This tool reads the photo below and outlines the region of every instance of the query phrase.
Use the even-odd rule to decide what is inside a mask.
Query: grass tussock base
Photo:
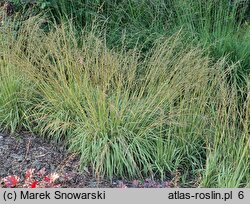
[[[249,93],[244,102],[244,111],[238,111],[238,91],[235,83],[228,84],[228,79],[232,70],[237,68],[237,64],[228,66],[224,58],[215,62],[206,56],[205,51],[198,47],[185,47],[182,43],[182,34],[175,34],[170,38],[158,40],[147,56],[142,56],[139,48],[117,51],[107,48],[104,38],[97,37],[95,32],[83,32],[80,37],[75,37],[73,30],[64,25],[56,26],[52,32],[46,33],[39,29],[39,23],[31,19],[21,27],[18,35],[13,36],[10,28],[0,34],[5,40],[0,40],[0,115],[1,127],[7,130],[15,131],[19,128],[26,128],[38,134],[57,140],[64,140],[70,150],[80,154],[82,167],[92,164],[93,173],[97,176],[120,177],[133,178],[147,176],[159,176],[163,178],[176,171],[180,172],[182,184],[187,184],[191,175],[203,187],[236,187],[249,186]]]

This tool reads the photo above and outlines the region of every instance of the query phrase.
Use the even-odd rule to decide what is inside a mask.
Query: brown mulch
[[[98,182],[90,173],[87,168],[83,171],[79,171],[79,157],[76,155],[67,153],[66,149],[63,146],[51,141],[47,142],[43,138],[32,135],[27,133],[23,133],[22,135],[17,135],[13,136],[5,134],[0,133],[0,179],[9,175],[17,175],[23,177],[26,170],[32,168],[39,170],[45,168],[47,172],[55,172],[64,175],[68,174],[72,178],[62,185],[65,187],[116,187],[119,183],[103,180]]]

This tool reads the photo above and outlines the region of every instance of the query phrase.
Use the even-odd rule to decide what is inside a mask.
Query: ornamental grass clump
[[[239,91],[233,81],[228,82],[232,69],[237,69],[237,64],[229,66],[225,58],[215,61],[206,56],[205,51],[199,47],[188,47],[182,44],[182,34],[178,33],[169,38],[164,38],[156,40],[152,49],[146,55],[142,54],[139,47],[129,50],[117,51],[106,46],[105,39],[100,33],[83,31],[80,37],[75,35],[73,27],[64,24],[54,27],[52,32],[45,33],[41,30],[38,22],[31,19],[19,28],[18,35],[14,36],[7,46],[2,44],[3,49],[7,50],[4,56],[8,61],[9,65],[3,67],[13,66],[19,73],[12,76],[18,80],[23,80],[32,87],[28,89],[32,97],[26,101],[25,116],[25,123],[30,130],[47,138],[65,141],[69,150],[78,153],[81,157],[81,168],[91,164],[94,176],[123,177],[135,178],[147,176],[164,178],[173,172],[177,172],[183,183],[187,182],[189,174],[196,178],[202,186],[233,187],[246,186],[249,181],[247,170],[249,166],[249,136],[246,128],[249,111],[240,112],[237,104]],[[249,106],[249,96],[244,106]],[[226,172],[231,177],[225,177]],[[5,106],[0,106],[1,111]]]

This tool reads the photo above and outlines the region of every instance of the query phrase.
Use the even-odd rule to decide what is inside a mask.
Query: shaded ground
[[[116,179],[113,181],[102,179],[99,181],[92,176],[89,167],[82,171],[79,171],[79,157],[76,155],[67,153],[67,152],[63,146],[50,141],[49,143],[42,138],[27,133],[23,133],[20,135],[11,136],[6,134],[0,133],[0,179],[9,175],[15,175],[19,176],[23,179],[25,171],[31,168],[38,170],[45,168],[47,172],[54,172],[66,175],[70,175],[70,179],[62,184],[62,187],[80,187],[78,188],[87,187],[91,188],[98,187],[169,187],[173,185],[172,182],[164,182],[162,183],[154,181],[151,179],[146,179],[142,182],[137,180],[131,181],[123,181]]]

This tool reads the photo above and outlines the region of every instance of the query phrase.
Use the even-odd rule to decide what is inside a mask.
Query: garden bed
[[[250,34],[249,1],[207,0],[147,1],[105,1],[37,0],[33,3],[25,4],[21,1],[0,1],[0,129],[15,133],[26,129],[38,136],[25,132],[12,135],[0,134],[0,187],[53,187],[50,183],[64,187],[185,187],[228,188],[250,187],[249,161],[250,71]],[[131,178],[130,182],[120,178]],[[168,182],[156,182],[157,179]],[[10,185],[10,180],[17,181]],[[46,180],[50,182],[47,186]]]
[[[58,181],[63,187],[74,188],[94,188],[98,187],[103,188],[110,188],[139,187],[170,187],[172,182],[157,182],[147,178],[143,183],[139,180],[127,181],[116,179],[112,181],[105,179],[97,179],[92,176],[89,167],[79,172],[79,157],[74,154],[69,154],[63,146],[63,144],[59,145],[52,141],[48,142],[42,138],[25,132],[21,134],[15,135],[16,136],[0,133],[0,179],[10,175],[17,175],[24,181],[24,174],[27,169],[35,169],[38,171],[44,168],[50,173],[56,172],[64,178],[67,174],[67,180],[63,179]]]

